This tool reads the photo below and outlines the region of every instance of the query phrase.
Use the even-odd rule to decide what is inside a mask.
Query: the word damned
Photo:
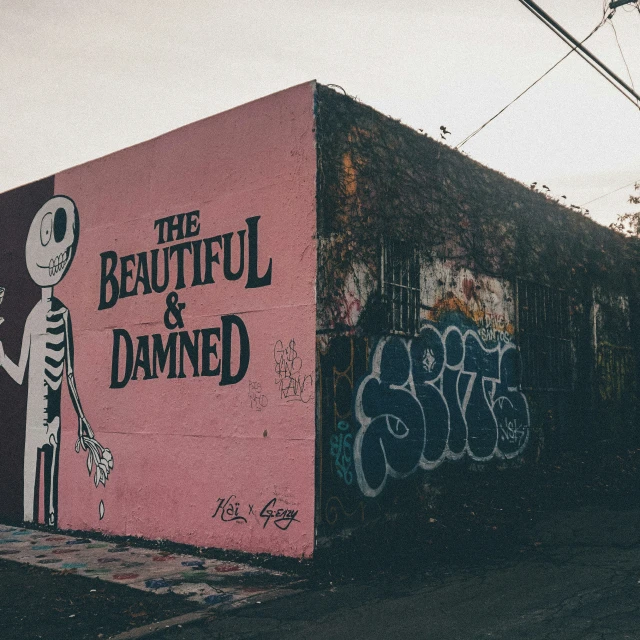
[[[299,510],[279,507],[277,498],[272,498],[258,511],[254,508],[254,504],[247,504],[246,509],[234,494],[228,497],[222,497],[217,499],[217,506],[212,518],[217,518],[224,523],[234,522],[246,525],[248,517],[252,516],[257,519],[265,530],[270,523],[284,532],[295,522],[299,522],[298,517]]]

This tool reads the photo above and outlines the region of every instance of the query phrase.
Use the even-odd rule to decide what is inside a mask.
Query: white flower
[[[109,449],[102,446],[95,438],[87,436],[81,435],[75,445],[76,452],[79,453],[81,448],[88,451],[87,464],[88,472],[90,476],[95,466],[94,484],[97,488],[101,482],[104,487],[110,471],[114,467],[113,457]]]

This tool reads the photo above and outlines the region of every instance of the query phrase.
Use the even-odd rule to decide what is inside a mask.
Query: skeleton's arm
[[[0,366],[4,368],[12,379],[17,383],[21,385],[23,381],[24,375],[29,357],[31,338],[31,326],[30,317],[28,317],[25,325],[22,342],[21,353],[18,364],[16,364],[5,354],[1,341],[0,344]]]
[[[66,372],[68,385],[72,401],[79,420],[78,430],[79,436],[88,436],[93,438],[94,434],[84,414],[81,404],[75,381],[73,369],[74,359],[72,326],[69,312],[66,308],[63,315],[65,342],[66,344]]]

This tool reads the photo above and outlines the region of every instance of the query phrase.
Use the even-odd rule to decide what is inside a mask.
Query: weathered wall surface
[[[596,358],[596,387],[595,408],[601,424],[607,425],[610,438],[622,438],[632,443],[637,439],[636,409],[638,402],[637,392],[636,359],[632,321],[636,319],[632,315],[628,296],[617,296],[596,286],[593,293],[592,317],[593,323],[593,345]]]
[[[35,286],[24,272],[19,281],[1,280],[6,289],[2,311],[13,331],[0,333],[7,355],[0,381],[14,396],[0,395],[1,415],[19,448],[20,433],[36,433],[39,439],[24,465],[14,464],[2,487],[1,504],[14,504],[21,474],[36,481],[35,514],[25,500],[25,513],[65,529],[84,529],[247,551],[299,556],[313,553],[314,528],[315,234],[316,165],[312,82],[196,123],[153,140],[58,174],[32,199],[33,185],[4,198],[2,215],[16,231],[9,241],[2,238],[0,268],[24,270],[28,225],[53,192],[71,199],[49,201],[52,212],[42,210],[34,243],[46,259],[46,282]],[[53,284],[53,299],[43,302],[28,329],[34,335],[21,347],[20,336],[25,320],[20,305],[30,307]],[[40,414],[35,418],[14,409],[15,390],[27,387]],[[33,370],[19,388],[7,375],[22,356]],[[65,208],[74,241],[62,237],[61,222]]]
[[[543,195],[503,176],[341,94],[320,86],[317,93],[319,185],[318,351],[319,372],[318,451],[319,488],[317,514],[321,539],[381,518],[404,517],[422,508],[425,484],[464,481],[454,470],[488,470],[534,463],[595,441],[636,438],[638,357],[638,243],[610,231]],[[389,288],[383,269],[389,246],[398,253],[398,264],[411,264],[411,256],[419,255],[420,271],[419,296],[416,329],[391,329]],[[408,274],[401,287],[414,287]]]
[[[353,527],[392,508],[405,480],[415,475],[419,483],[420,471],[432,471],[448,461],[483,462],[514,459],[524,451],[530,438],[530,418],[527,397],[521,392],[519,355],[515,342],[515,297],[510,284],[489,276],[474,276],[470,271],[437,261],[421,269],[421,328],[418,336],[413,338],[398,335],[358,336],[357,326],[360,316],[353,313],[351,329],[339,336],[321,333],[318,341],[321,376],[319,432],[324,448],[322,465],[321,530],[328,536],[334,526]],[[373,293],[349,291],[349,297],[367,300]]]

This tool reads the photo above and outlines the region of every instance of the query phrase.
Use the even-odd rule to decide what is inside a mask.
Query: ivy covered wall
[[[636,438],[639,315],[639,242],[600,226],[587,217],[336,91],[318,84],[316,96],[318,179],[318,479],[317,520],[321,537],[414,507],[421,486],[445,465],[462,468],[531,464],[586,439]],[[405,264],[416,254],[420,267],[418,326],[414,333],[390,330],[390,294],[383,268],[385,247],[390,247]],[[543,375],[549,367],[559,372],[546,384]],[[552,328],[539,330],[539,321]]]

